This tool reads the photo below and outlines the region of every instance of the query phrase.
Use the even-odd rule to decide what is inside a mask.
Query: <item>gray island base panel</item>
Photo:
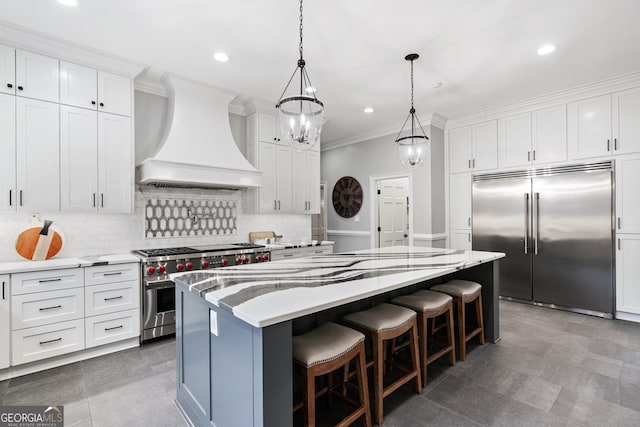
[[[291,350],[291,337],[329,321],[339,321],[345,314],[367,308],[390,299],[457,278],[477,281],[482,284],[482,292],[486,339],[490,342],[499,341],[498,284],[498,260],[505,255],[500,253],[408,247],[393,247],[346,253],[324,255],[177,275],[172,278],[176,281],[177,339],[177,404],[194,426],[243,426],[287,427],[293,425],[293,364]]]

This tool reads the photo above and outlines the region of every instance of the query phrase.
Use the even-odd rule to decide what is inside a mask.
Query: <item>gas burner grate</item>
[[[151,249],[137,250],[136,252],[144,256],[149,257],[165,256],[176,255],[199,253],[200,251],[192,248],[186,247],[176,247],[174,248],[163,248]]]

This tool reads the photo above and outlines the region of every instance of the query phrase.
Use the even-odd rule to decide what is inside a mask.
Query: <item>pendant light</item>
[[[395,141],[397,145],[399,159],[403,166],[411,169],[415,169],[423,164],[427,154],[428,143],[428,139],[418,119],[414,106],[413,61],[419,58],[419,54],[414,53],[406,55],[404,59],[411,62],[411,106],[409,114],[402,127]],[[401,136],[410,118],[411,124],[410,134],[405,136]]]
[[[297,150],[309,150],[319,141],[324,118],[324,105],[316,96],[316,89],[311,83],[305,67],[306,63],[303,57],[303,2],[300,0],[299,31],[300,36],[299,43],[299,58],[295,69],[276,106],[278,110],[280,123],[283,137]],[[294,83],[298,90],[295,94],[285,97],[287,90],[299,72],[299,86]]]

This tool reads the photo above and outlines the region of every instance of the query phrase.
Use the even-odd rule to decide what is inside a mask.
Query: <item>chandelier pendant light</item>
[[[312,85],[306,69],[306,63],[303,57],[303,2],[300,0],[299,31],[299,58],[295,69],[276,106],[278,113],[283,136],[296,150],[309,150],[319,141],[324,119],[324,105],[316,96],[316,88]],[[287,90],[299,72],[299,85],[294,84],[298,89],[297,93],[285,97]]]
[[[411,62],[411,107],[408,115],[395,141],[397,145],[399,158],[403,166],[414,169],[422,165],[427,155],[428,142],[429,138],[426,135],[418,118],[414,106],[414,86],[413,61],[419,58],[419,54],[414,53],[406,55],[404,59]],[[410,134],[401,137],[410,118],[411,125]]]

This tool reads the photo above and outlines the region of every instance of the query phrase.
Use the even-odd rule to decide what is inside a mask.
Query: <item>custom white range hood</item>
[[[236,146],[230,129],[228,112],[229,104],[235,95],[220,89],[168,73],[163,79],[169,98],[167,120],[166,138],[154,155],[142,161],[138,166],[138,183],[165,186],[222,188],[235,189],[261,187],[261,172],[248,162]]]

